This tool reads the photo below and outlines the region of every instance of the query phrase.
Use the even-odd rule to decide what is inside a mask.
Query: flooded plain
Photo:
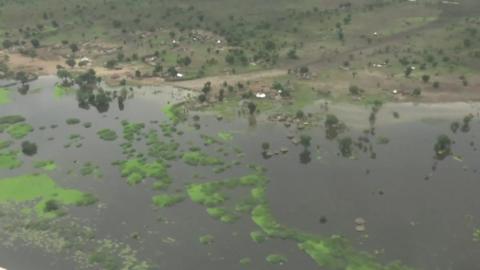
[[[301,130],[268,120],[262,116],[218,120],[214,113],[188,112],[186,120],[174,124],[165,109],[189,96],[189,92],[168,88],[136,88],[128,91],[128,97],[121,106],[114,100],[105,108],[80,108],[75,94],[55,95],[55,78],[43,77],[31,83],[29,94],[21,95],[11,88],[11,103],[0,106],[1,116],[22,115],[34,130],[8,147],[19,150],[22,141],[28,140],[38,144],[38,152],[32,156],[17,154],[23,165],[12,169],[0,168],[1,180],[35,173],[48,175],[58,186],[92,194],[98,201],[87,206],[65,206],[65,214],[46,221],[41,217],[31,217],[9,204],[2,209],[1,224],[0,266],[10,269],[201,269],[344,269],[348,264],[360,269],[408,269],[404,268],[381,268],[377,265],[398,261],[412,269],[480,269],[480,246],[473,236],[480,224],[478,135],[480,130],[478,114],[480,105],[473,103],[429,104],[383,104],[372,122],[370,106],[331,104],[327,111],[322,100],[305,110],[319,116],[318,120]],[[250,185],[234,185],[222,199],[231,216],[211,214],[221,206],[197,201],[194,192],[196,185],[233,179],[252,174],[261,174],[266,179],[264,201],[239,204],[234,201],[249,202]],[[299,247],[305,240],[303,234],[327,238],[337,234],[348,240],[337,253],[327,252],[319,259]],[[172,182],[158,189],[147,168],[137,164],[135,173],[143,174],[140,180],[128,173],[128,161],[136,158],[147,162],[162,161]],[[276,224],[295,230],[294,236],[280,237],[253,214],[259,205],[269,207]],[[337,136],[327,138],[324,123],[325,114],[334,114],[346,126]],[[439,160],[434,150],[435,140],[444,133],[453,141],[451,154]],[[159,194],[177,196],[178,200],[161,206],[152,202]],[[468,128],[452,131],[452,123],[472,114]],[[104,129],[113,130],[119,138],[103,141],[96,132]],[[343,138],[351,138],[347,156],[341,154],[338,141]],[[56,168],[48,171],[34,165],[37,161],[54,161]],[[368,254],[370,268],[361,268],[357,254]],[[312,140],[303,145],[295,139],[307,134]],[[37,219],[48,224],[40,229],[30,224]],[[159,156],[150,148],[162,143]],[[264,141],[269,143],[269,155],[261,148]],[[80,119],[78,124],[67,124],[66,119]],[[127,123],[143,124],[136,131],[132,128]],[[252,236],[252,231],[264,236],[262,241]],[[0,135],[1,140],[11,140],[6,132]],[[103,254],[111,261],[97,259]],[[196,158],[199,152],[209,158]]]

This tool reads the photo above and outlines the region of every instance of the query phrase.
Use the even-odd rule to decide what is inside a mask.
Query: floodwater
[[[245,154],[241,164],[259,164],[267,169],[266,174],[270,180],[267,190],[268,199],[274,215],[280,223],[299,230],[325,236],[339,234],[349,239],[356,249],[376,254],[380,261],[389,262],[398,260],[416,269],[480,269],[480,244],[473,241],[473,232],[480,224],[480,192],[479,156],[476,146],[480,142],[476,136],[480,130],[477,104],[456,103],[427,105],[405,104],[386,104],[380,109],[375,126],[375,136],[369,136],[376,159],[356,148],[353,159],[341,157],[336,140],[326,140],[323,124],[300,132],[282,125],[259,119],[254,127],[244,118],[219,121],[212,115],[200,113],[200,129],[194,129],[192,118],[176,127],[185,133],[174,137],[181,145],[181,150],[187,150],[191,144],[200,146],[213,155],[221,156],[211,147],[202,146],[201,134],[215,136],[219,132],[229,131],[235,138],[227,144],[240,148]],[[149,121],[167,122],[161,109],[169,103],[181,101],[188,93],[169,88],[148,88],[134,89],[134,96],[126,100],[123,111],[113,102],[107,112],[99,113],[94,107],[87,110],[79,108],[74,94],[55,99],[53,92],[55,78],[44,77],[30,84],[31,93],[24,96],[15,93],[12,103],[0,107],[0,115],[21,114],[36,128],[26,139],[38,143],[39,151],[34,157],[22,157],[24,165],[17,169],[0,171],[2,177],[42,171],[33,168],[32,160],[56,160],[59,170],[47,173],[63,187],[70,187],[94,194],[100,200],[97,205],[70,209],[68,217],[95,229],[97,239],[111,239],[128,244],[138,252],[138,257],[151,263],[155,269],[320,269],[313,260],[299,249],[294,241],[273,239],[259,245],[250,239],[249,232],[259,230],[247,214],[233,224],[224,224],[209,217],[203,207],[188,200],[168,208],[155,208],[150,201],[156,193],[147,182],[132,187],[121,177],[119,168],[110,163],[125,159],[120,148],[122,129],[121,120],[146,123],[146,130],[159,130],[158,125]],[[18,242],[14,247],[0,246],[0,266],[12,270],[20,269],[51,270],[78,269],[67,254],[55,254]],[[224,179],[249,173],[245,166],[238,166],[220,174],[213,173],[211,167],[191,167],[180,161],[172,163],[169,172],[174,180],[170,190],[182,189],[186,183]],[[369,107],[350,105],[331,105],[329,110],[349,127],[340,137],[349,136],[355,139],[369,126]],[[442,161],[435,160],[433,146],[439,134],[446,134],[455,141],[452,149],[457,158],[448,157]],[[309,134],[312,138],[309,159],[300,159],[304,146],[292,144],[287,135]],[[470,132],[450,132],[451,121],[461,121],[469,112],[474,115]],[[85,161],[101,167],[102,177],[82,176],[77,172]],[[287,146],[289,153],[264,159],[261,153],[261,142],[269,142],[273,151]],[[116,130],[120,138],[113,142],[101,141],[95,132],[105,128]],[[264,258],[273,253],[285,255],[289,261],[283,266],[269,265]],[[81,134],[82,147],[64,148],[70,134]],[[72,126],[65,124],[65,119],[74,117],[93,124],[88,130],[80,124]],[[355,232],[355,220],[358,216],[366,219],[366,232]],[[197,238],[206,234],[214,235],[215,243],[203,246]],[[244,257],[251,257],[252,264],[245,266],[238,263]],[[379,144],[374,141],[380,137],[389,138],[389,144]],[[320,102],[308,109],[313,112],[322,111]],[[194,174],[202,175],[205,179],[195,179]],[[138,234],[138,240],[131,237],[132,233]],[[59,125],[54,130],[49,126],[53,124]],[[398,112],[399,118],[393,117],[393,112]]]

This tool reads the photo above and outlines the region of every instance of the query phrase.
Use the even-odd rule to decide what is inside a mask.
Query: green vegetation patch
[[[199,165],[203,166],[216,165],[220,165],[224,163],[220,160],[214,157],[209,156],[206,154],[200,151],[188,151],[190,152],[185,152],[182,157],[183,161],[187,164],[193,166],[199,166]]]
[[[73,145],[74,145],[78,148],[82,146],[82,145],[81,141],[85,138],[78,134],[70,134],[68,138],[68,144],[67,142],[64,146],[65,148],[69,148]]]
[[[52,160],[48,160],[44,161],[38,161],[34,163],[34,167],[37,168],[42,169],[46,171],[52,171],[56,170],[57,166],[55,162]]]
[[[11,102],[10,93],[10,91],[9,90],[4,88],[0,88],[0,105],[2,105],[7,104]]]
[[[317,264],[323,267],[331,269],[354,269],[389,270],[412,270],[412,268],[406,267],[397,262],[392,263],[387,265],[383,265],[376,261],[374,257],[369,255],[370,254],[355,251],[345,239],[339,236],[333,236],[329,238],[321,240],[317,240],[311,239],[299,244],[299,247],[313,258]]]
[[[13,143],[12,141],[4,140],[0,140],[0,150],[5,149],[11,146]]]
[[[181,202],[186,198],[182,195],[177,195],[161,194],[163,195],[158,195],[153,197],[153,202],[156,206],[161,207],[169,207]]]
[[[103,140],[108,141],[112,141],[116,140],[118,136],[117,136],[116,132],[110,129],[103,129],[99,131],[98,130],[97,135]]]
[[[239,263],[242,265],[247,265],[251,264],[251,260],[252,262],[251,258],[247,257],[240,259]]]
[[[224,223],[233,223],[239,219],[239,215],[235,213],[234,212],[222,207],[210,207],[212,208],[207,208],[207,213],[212,217]]]
[[[288,260],[285,256],[277,254],[271,254],[266,257],[266,261],[271,264],[281,265],[285,264]]]
[[[18,203],[32,201],[38,201],[35,207],[35,210],[38,215],[44,217],[53,217],[57,216],[57,208],[56,204],[65,205],[87,205],[93,203],[92,196],[74,189],[64,189],[56,185],[56,184],[51,178],[46,175],[24,175],[15,177],[6,178],[0,179],[0,203],[14,202]]]
[[[54,94],[55,98],[59,99],[63,97],[68,94],[76,92],[75,91],[75,90],[71,88],[60,85],[57,84],[54,89]]]
[[[233,139],[233,134],[228,132],[219,132],[217,135],[221,140],[226,141],[232,141]]]
[[[221,205],[227,199],[226,195],[220,192],[223,187],[224,187],[224,183],[220,182],[209,182],[211,183],[192,184],[188,186],[187,192],[191,200],[194,202],[205,206],[212,207]]]
[[[76,118],[70,118],[66,120],[66,123],[69,125],[75,125],[80,123],[81,122],[80,119]]]
[[[473,239],[475,242],[479,242],[480,240],[480,228],[476,228],[478,229],[475,229],[473,235]]]
[[[22,161],[18,160],[18,152],[12,151],[3,151],[1,152],[0,153],[0,168],[5,169],[13,169],[18,167],[22,165]]]
[[[139,260],[137,257],[137,252],[130,247],[111,240],[103,240],[98,242],[94,251],[89,255],[88,260],[90,264],[98,265],[100,269],[111,270],[127,269],[136,270],[146,270],[153,269],[147,262]]]
[[[147,137],[148,155],[152,157],[167,160],[173,160],[177,158],[177,151],[179,147],[179,144],[172,140],[168,142],[164,142],[160,140],[156,131],[152,130],[148,133]]]
[[[83,176],[88,176],[93,175],[98,178],[101,178],[103,175],[101,171],[99,166],[95,165],[90,162],[87,162],[83,164],[83,165],[80,169],[80,174]]]
[[[148,177],[156,178],[155,188],[163,188],[167,186],[172,182],[167,172],[167,167],[163,162],[159,161],[155,161],[151,163],[147,163],[145,160],[139,159],[129,159],[120,163],[122,177],[127,177],[127,182],[131,185],[138,184]]]
[[[163,111],[166,116],[173,122],[176,123],[185,119],[185,112],[184,114],[183,108],[181,104],[177,104],[173,105],[168,105],[163,108]]]
[[[262,243],[266,241],[268,237],[261,231],[254,231],[250,233],[250,236],[253,241],[257,243]]]
[[[15,123],[17,124],[10,125],[6,130],[6,131],[12,138],[17,139],[21,139],[23,138],[33,131],[33,127],[29,124],[25,123]]]
[[[214,243],[215,239],[213,238],[215,237],[209,234],[205,235],[204,235],[200,237],[199,238],[199,242],[204,245],[209,245],[213,243]]]
[[[121,123],[123,127],[123,138],[129,141],[133,141],[135,138],[135,136],[139,136],[144,128],[145,128],[145,124],[143,123],[131,123],[125,120],[124,119]]]
[[[22,122],[26,120],[23,116],[17,115],[6,115],[8,116],[4,116],[0,117],[0,125],[10,125]]]

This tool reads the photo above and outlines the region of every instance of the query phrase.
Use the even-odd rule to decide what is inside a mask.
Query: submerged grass
[[[157,180],[154,186],[159,189],[167,186],[172,182],[167,172],[167,168],[165,164],[160,161],[156,161],[149,163],[142,159],[131,159],[124,161],[120,162],[121,172],[122,177],[127,177],[127,182],[131,185],[137,184],[143,181],[147,178],[151,177]]]
[[[29,124],[25,123],[15,123],[17,124],[10,125],[6,130],[6,131],[12,138],[17,139],[21,139],[28,135],[29,133],[33,131],[33,127]]]
[[[0,88],[0,105],[2,105],[7,104],[11,102],[10,93],[10,91],[9,90],[4,88]]]
[[[0,140],[0,150],[10,147],[13,143],[12,141]]]
[[[213,157],[210,156],[202,152],[198,151],[188,151],[190,152],[185,152],[182,157],[183,161],[187,164],[193,166],[199,166],[222,165],[223,163],[222,161],[217,158]]]
[[[66,121],[67,124],[70,125],[75,125],[80,123],[81,122],[80,119],[76,118],[68,118]]]
[[[185,114],[183,110],[182,104],[177,104],[171,105],[172,104],[165,106],[163,109],[164,114],[174,123],[180,122],[181,121],[185,119]]]
[[[53,171],[57,169],[57,167],[56,163],[52,160],[48,160],[44,161],[38,161],[34,163],[34,167],[37,168],[42,169],[46,171]]]
[[[26,120],[23,116],[19,115],[6,115],[8,116],[4,116],[0,117],[0,125],[9,125],[18,123],[22,122]]]
[[[60,99],[61,98],[68,94],[76,92],[75,91],[75,90],[71,88],[67,87],[57,84],[54,89],[54,92],[53,92],[56,99]]]
[[[271,254],[266,257],[266,261],[271,264],[274,264],[281,265],[285,264],[288,260],[285,256],[278,254]]]
[[[217,135],[221,140],[226,141],[232,141],[233,139],[233,134],[228,132],[219,132]]]
[[[18,167],[22,165],[22,161],[18,160],[18,152],[14,151],[1,151],[0,154],[0,168],[3,169],[13,169]]]
[[[80,174],[83,176],[90,176],[92,175],[96,177],[96,178],[100,178],[104,176],[103,175],[101,171],[99,166],[95,165],[90,162],[85,162],[80,169]]]
[[[186,198],[182,195],[177,195],[161,194],[163,195],[158,195],[153,197],[153,202],[156,206],[161,207],[169,207],[181,202]]]
[[[63,205],[85,205],[90,204],[95,201],[92,200],[92,196],[74,189],[65,189],[58,186],[56,184],[51,178],[46,175],[40,174],[42,175],[25,175],[14,177],[4,178],[0,180],[0,203],[14,202],[18,203],[32,201],[38,201],[34,208],[36,214],[42,217],[53,217],[57,216],[56,207],[53,202]]]
[[[266,192],[267,181],[260,168],[256,168],[257,172],[243,177],[197,184],[190,184],[187,188],[187,192],[191,200],[196,203],[206,206],[208,214],[214,218],[223,221],[222,217],[230,214],[237,219],[240,215],[240,211],[244,212],[253,209],[250,213],[252,221],[261,229],[251,233],[250,236],[254,242],[260,243],[271,238],[283,239],[297,242],[299,248],[311,257],[319,266],[334,270],[410,270],[412,269],[397,262],[386,265],[377,262],[375,258],[367,253],[356,251],[347,240],[339,236],[334,235],[329,237],[325,237],[306,233],[286,227],[278,222],[272,213],[267,201]],[[237,204],[235,211],[230,211],[222,206],[228,198],[225,189],[231,189],[242,186],[252,188],[248,198]],[[269,263],[276,264],[283,264],[287,262],[286,258],[277,254],[271,254],[266,259]]]
[[[213,236],[209,234],[205,235],[204,235],[200,237],[199,238],[199,242],[204,245],[208,245],[214,243],[215,240]]]
[[[123,127],[123,135],[124,139],[128,141],[132,141],[134,140],[136,136],[139,136],[145,127],[145,124],[143,123],[131,123],[125,120],[124,119],[121,123]]]
[[[117,136],[116,132],[110,129],[103,129],[99,131],[98,130],[97,135],[103,140],[108,141],[112,141],[116,140],[118,136]]]

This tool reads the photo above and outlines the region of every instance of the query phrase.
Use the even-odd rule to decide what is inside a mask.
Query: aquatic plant
[[[0,117],[0,125],[4,125],[5,124],[10,125],[25,121],[26,120],[23,116],[19,115],[6,115],[8,116],[4,116]]]
[[[245,258],[240,259],[239,263],[242,265],[247,265],[251,263],[251,259],[249,257],[245,257]]]
[[[213,243],[214,241],[214,237],[212,235],[208,234],[206,235],[204,235],[199,238],[199,242],[204,245],[209,245]]]
[[[474,230],[473,236],[473,240],[477,242],[479,242],[480,240],[480,228],[478,228]]]
[[[75,91],[75,90],[71,88],[58,84],[56,86],[55,84],[54,90],[53,92],[56,99],[59,99],[63,97],[68,94],[76,92]]]
[[[33,127],[30,125],[26,123],[15,123],[17,124],[10,125],[6,130],[7,133],[14,139],[21,139],[28,135],[29,133],[33,131]]]
[[[99,131],[98,130],[97,135],[103,140],[108,141],[112,141],[116,140],[118,136],[117,136],[116,132],[110,129],[103,129]]]
[[[123,138],[127,140],[128,141],[132,141],[136,138],[135,137],[140,135],[142,130],[145,128],[145,124],[143,123],[131,123],[125,120],[124,119],[121,123],[123,128]]]
[[[2,105],[7,104],[11,102],[10,93],[10,91],[9,90],[4,88],[0,88],[0,105]]]
[[[139,183],[148,177],[154,178],[157,180],[156,184],[156,188],[163,188],[171,183],[171,180],[167,172],[167,168],[164,163],[160,161],[156,161],[149,163],[142,159],[130,159],[125,161],[120,162],[121,172],[122,177],[126,177],[129,184],[133,185]]]
[[[305,147],[303,148],[307,148],[309,147],[311,143],[311,138],[312,140],[311,136],[303,134],[303,135],[300,136],[300,143]]]
[[[186,116],[182,104],[174,104],[176,105],[168,104],[170,105],[166,105],[163,109],[164,114],[174,123],[176,123],[182,121],[186,119]]]
[[[271,264],[274,264],[281,265],[285,264],[288,260],[285,256],[277,254],[271,254],[266,257],[266,261]]]
[[[0,140],[0,150],[10,147],[13,143],[12,141],[4,140]]]
[[[148,155],[155,158],[160,158],[166,160],[171,160],[176,159],[178,155],[177,151],[179,147],[179,144],[172,140],[168,142],[162,141],[161,142],[156,131],[150,130],[147,136],[147,145],[149,146],[148,151]]]
[[[66,121],[67,124],[70,125],[75,125],[80,123],[81,122],[80,119],[76,118],[68,118]]]
[[[18,160],[18,152],[14,151],[0,151],[0,168],[5,169],[13,169],[18,167],[22,165],[22,161]]]
[[[353,141],[351,137],[344,137],[338,141],[338,147],[340,152],[343,157],[347,157],[347,158],[352,156],[353,152],[352,145],[353,147]]]
[[[219,165],[223,164],[223,162],[217,158],[213,157],[210,156],[202,152],[198,151],[188,151],[190,152],[185,152],[182,156],[183,161],[187,164],[192,166],[196,166],[200,165],[202,166],[215,165]]]
[[[266,241],[268,237],[261,231],[254,231],[250,233],[250,236],[253,241],[257,243],[262,243]]]
[[[103,175],[101,171],[99,166],[95,165],[90,162],[85,162],[80,169],[80,175],[84,176],[88,176],[93,175],[98,178],[102,177]]]
[[[219,132],[217,135],[221,140],[226,141],[232,141],[233,139],[233,134],[228,132]]]
[[[14,177],[3,178],[0,182],[0,203],[13,202],[19,202],[37,201],[35,208],[36,214],[43,217],[55,217],[56,213],[47,212],[46,205],[48,201],[53,200],[62,205],[84,205],[91,202],[91,195],[72,189],[65,189],[58,186],[56,184],[49,176],[40,174],[42,175],[25,175]]]
[[[167,207],[172,206],[183,201],[186,198],[182,195],[175,195],[164,194],[160,195],[157,195],[153,197],[153,202],[156,206],[161,207]]]

